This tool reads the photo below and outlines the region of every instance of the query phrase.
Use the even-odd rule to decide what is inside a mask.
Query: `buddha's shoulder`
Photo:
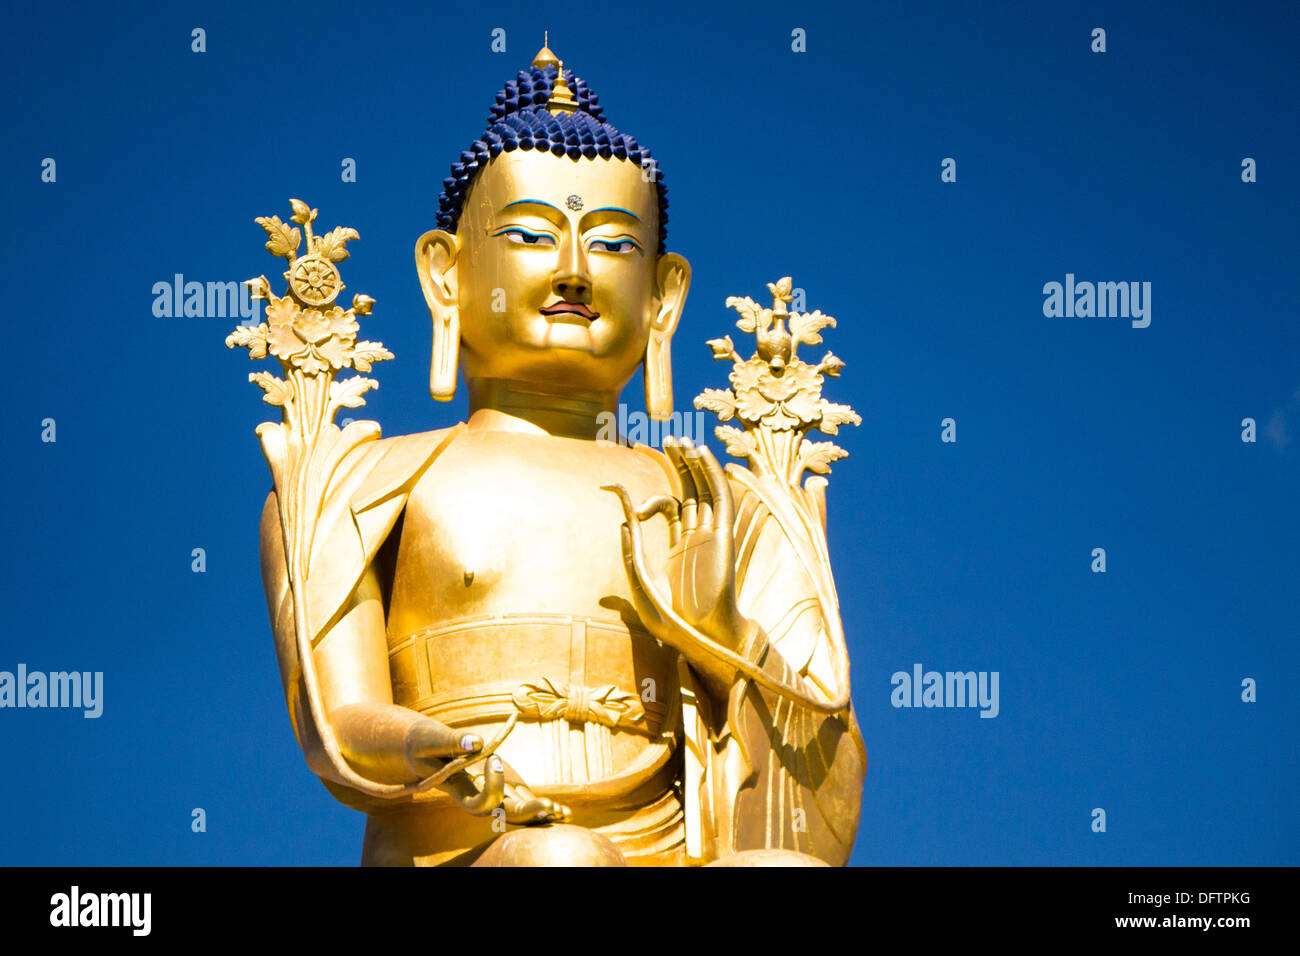
[[[402,484],[421,471],[465,428],[464,422],[448,427],[422,432],[363,440],[347,451],[335,472],[332,493],[375,495],[390,486]],[[276,493],[273,487],[267,497],[263,512],[270,512],[276,502]]]
[[[467,427],[463,422],[452,426],[421,432],[379,438],[373,441],[363,443],[358,449],[365,457],[375,460],[391,458],[406,458],[432,455]]]
[[[358,484],[355,494],[365,500],[377,495],[386,495],[424,471],[466,427],[463,422],[450,427],[377,439],[363,443],[351,453],[344,470],[356,476]]]

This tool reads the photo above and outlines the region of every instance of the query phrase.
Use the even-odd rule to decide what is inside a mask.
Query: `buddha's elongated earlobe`
[[[434,319],[430,380],[430,392],[432,399],[440,401],[450,401],[456,392],[459,346],[459,318],[456,310],[450,310],[444,317]]]
[[[456,270],[458,244],[455,236],[442,230],[427,232],[417,240],[415,254],[420,282],[433,324],[430,393],[436,401],[450,401],[455,395],[460,341]]]
[[[664,421],[670,418],[673,410],[673,402],[670,345],[670,337],[652,328],[646,353],[644,366],[645,396],[647,411],[652,420]]]
[[[656,313],[651,325],[643,369],[647,412],[653,420],[663,421],[669,419],[673,411],[673,399],[670,342],[681,315],[689,288],[691,273],[690,266],[686,259],[676,253],[667,253],[659,257],[657,268],[657,287],[654,305]]]

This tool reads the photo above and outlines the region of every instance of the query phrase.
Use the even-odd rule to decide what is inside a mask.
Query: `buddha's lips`
[[[549,316],[568,313],[578,315],[590,321],[600,317],[600,313],[594,312],[582,303],[561,302],[540,309],[541,314]]]

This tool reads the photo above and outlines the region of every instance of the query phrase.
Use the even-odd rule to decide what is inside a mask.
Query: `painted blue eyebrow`
[[[535,204],[545,206],[559,211],[558,208],[544,201],[535,199],[522,199],[509,203],[505,208],[509,208],[512,206],[520,204]]]
[[[591,213],[609,211],[621,213],[626,215],[639,222],[641,221],[638,216],[630,211],[619,207],[602,207],[602,208],[591,210]]]

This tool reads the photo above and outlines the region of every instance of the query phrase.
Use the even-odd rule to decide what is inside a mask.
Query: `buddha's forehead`
[[[475,181],[470,209],[497,216],[508,204],[522,200],[539,200],[560,209],[573,209],[576,203],[583,210],[613,207],[629,210],[648,226],[657,223],[658,197],[654,181],[646,181],[639,166],[626,160],[599,157],[574,159],[533,150],[517,150],[501,153],[491,161]]]

